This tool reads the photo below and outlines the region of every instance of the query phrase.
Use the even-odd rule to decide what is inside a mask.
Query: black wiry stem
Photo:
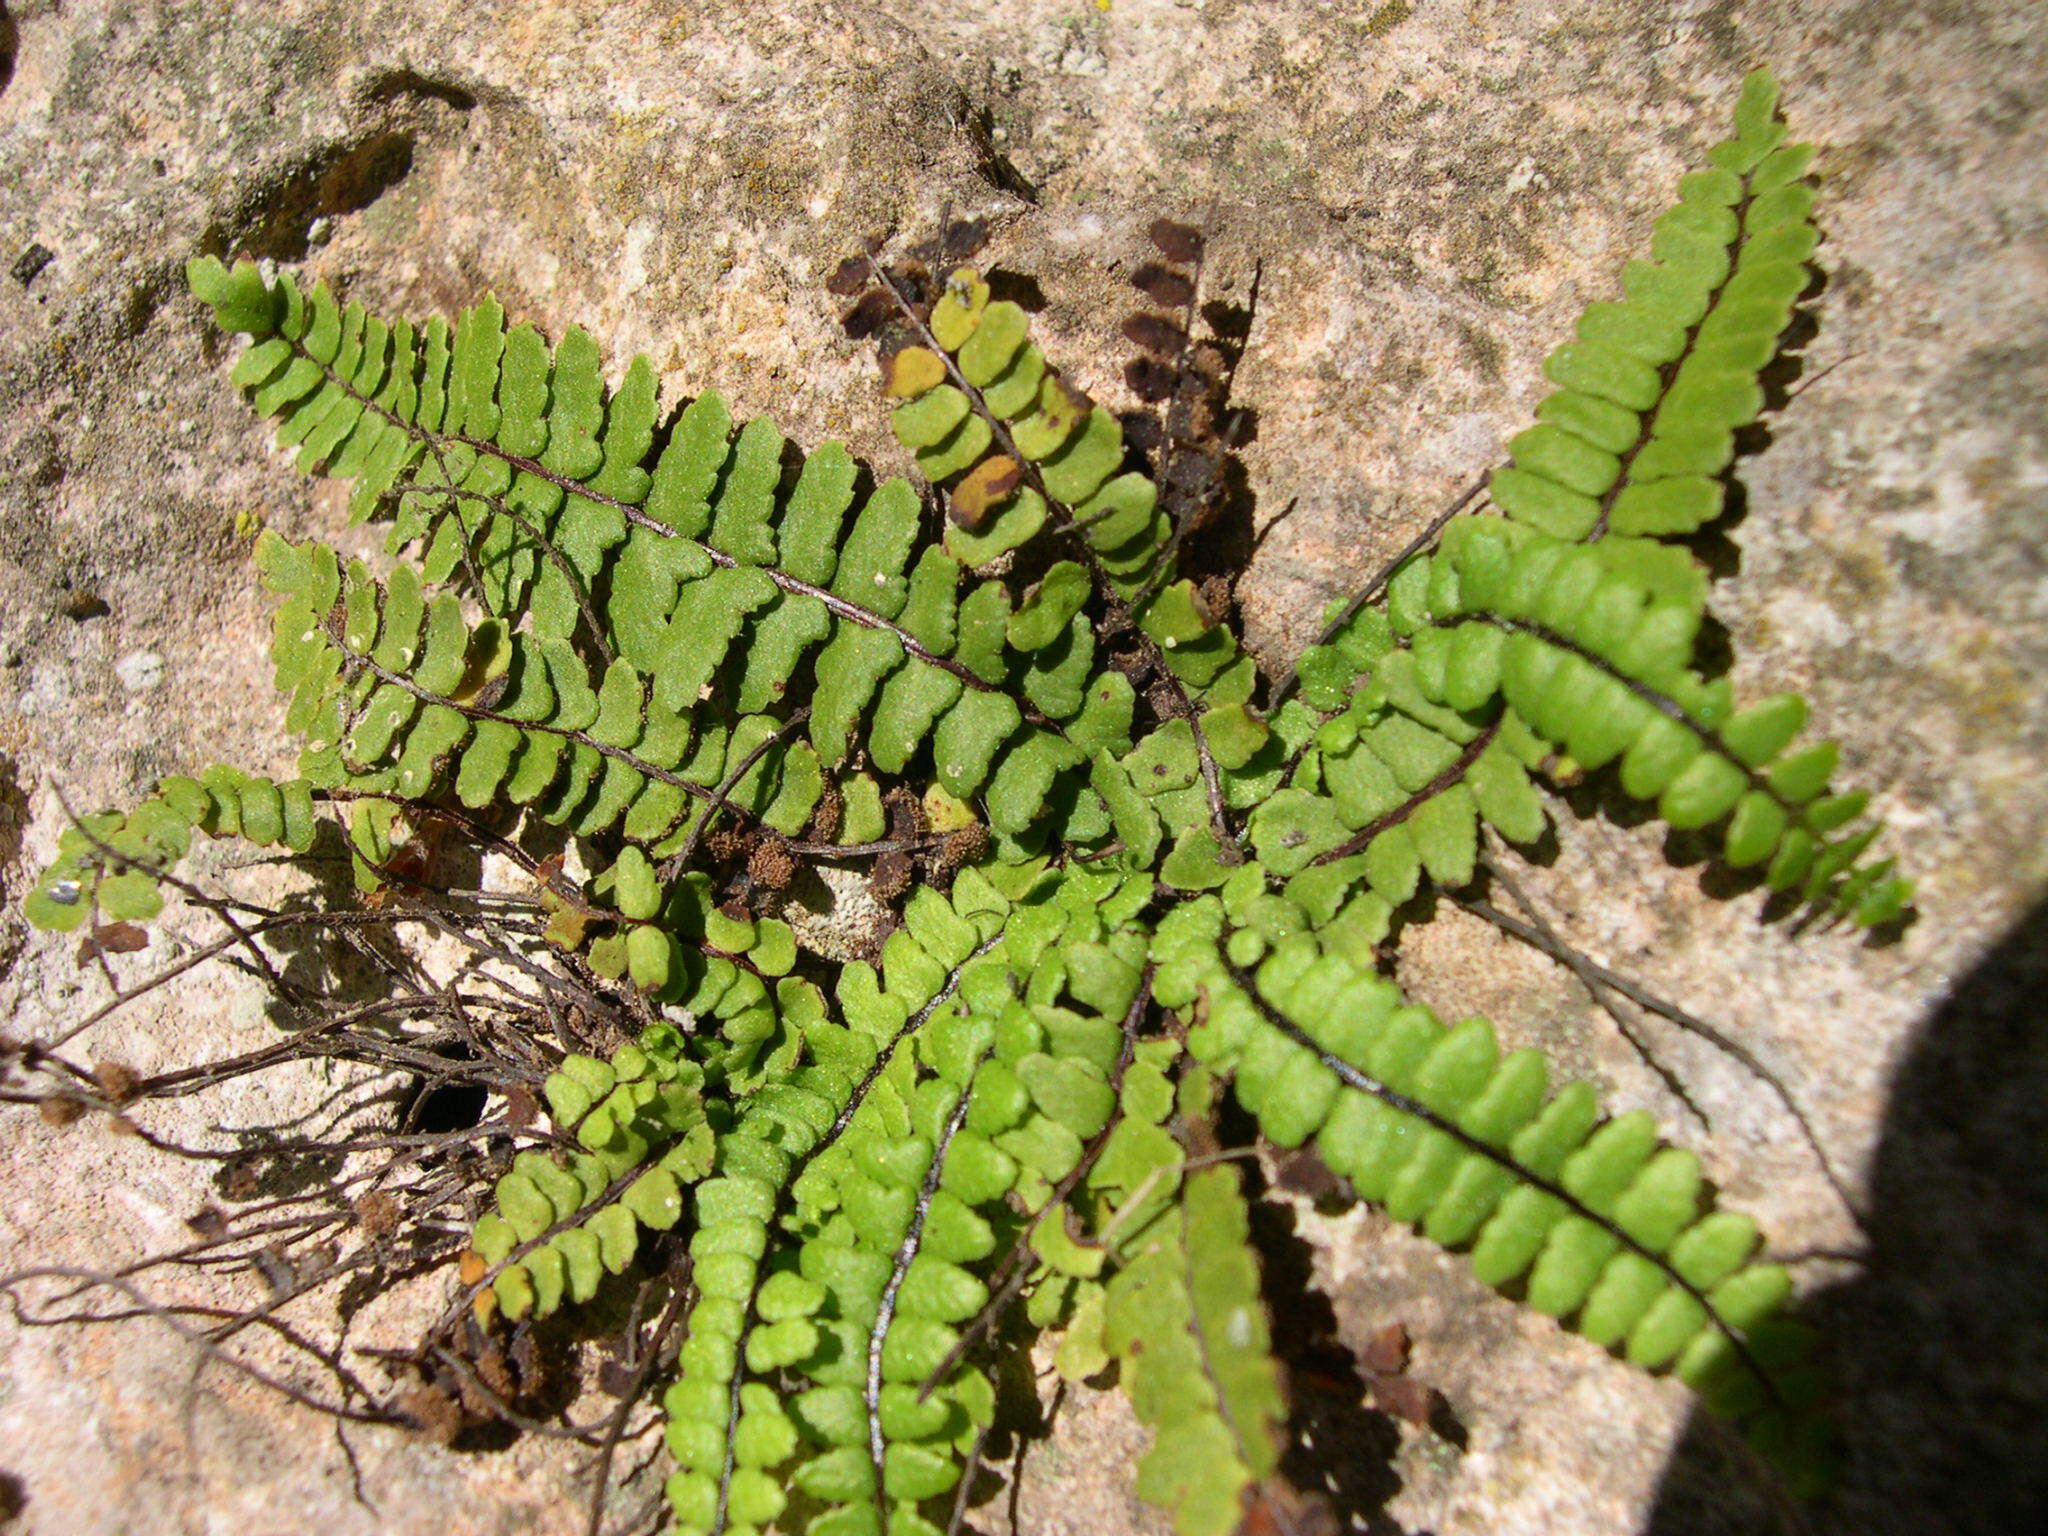
[[[611,1466],[631,1412],[663,1357],[665,1343],[679,1322],[691,1293],[687,1280],[692,1263],[686,1254],[670,1277],[671,1295],[644,1348],[643,1355],[605,1428],[593,1473],[586,1536],[601,1536],[604,1500],[609,1484]]]
[[[1477,898],[1453,894],[1461,906],[1568,967],[1620,1025],[1621,1018],[1610,997],[1616,995],[1706,1041],[1741,1065],[1773,1092],[1797,1126],[1829,1184],[1860,1231],[1864,1226],[1863,1216],[1812,1123],[1784,1081],[1748,1049],[1717,1026],[1605,966],[1562,938],[1497,860],[1482,856],[1482,867],[1499,882],[1526,915],[1526,923]]]
[[[972,1446],[964,1462],[961,1478],[956,1491],[952,1510],[944,1536],[958,1536],[966,1516],[973,1483],[981,1467],[984,1448],[990,1432],[989,1427],[985,1425],[978,1429]]]
[[[929,833],[909,837],[880,839],[856,844],[840,844],[791,839],[778,836],[778,841],[792,853],[821,859],[836,860],[875,856],[891,852],[915,852],[945,844],[949,833]]]
[[[866,1070],[829,1128],[803,1161],[813,1160],[835,1143],[851,1123],[873,1085],[894,1058],[895,1052],[943,1006],[951,1001],[966,965],[990,952],[1002,942],[1001,934],[979,945],[967,961],[950,973],[946,983],[934,997],[906,1020]]]
[[[114,872],[130,868],[146,871],[155,879],[183,893],[191,903],[209,911],[232,933],[237,945],[249,955],[258,972],[270,983],[276,995],[291,1007],[291,999],[299,994],[265,955],[251,934],[230,910],[231,904],[220,900],[166,868],[121,852],[96,834],[75,814],[60,785],[51,787],[66,820],[107,863]],[[103,951],[95,944],[92,951],[111,987],[120,990]],[[96,881],[92,898],[96,915],[98,905]]]
[[[740,782],[770,751],[811,716],[807,705],[797,710],[731,768],[711,796],[707,805],[690,828],[680,849],[660,867],[659,878],[664,885],[673,882],[689,865],[701,840],[713,820],[729,803],[730,797]]]
[[[386,927],[403,918],[394,914],[349,912],[276,914],[201,947],[167,965],[131,988],[117,988],[113,996],[41,1046],[45,1051],[57,1049],[128,1004],[231,949],[244,945],[249,940],[274,931],[311,927]]]
[[[1489,477],[1483,476],[1471,484],[1377,572],[1323,628],[1310,646],[1326,645],[1341,633],[1367,604],[1374,600],[1408,561],[1434,543],[1448,523],[1484,491]],[[1290,666],[1269,692],[1268,711],[1276,710],[1292,693],[1298,682],[1298,666]]]
[[[221,1315],[217,1309],[167,1306],[151,1299],[129,1281],[74,1266],[42,1266],[8,1276],[0,1292],[22,1326],[51,1326],[62,1323],[115,1321],[130,1315],[153,1318],[199,1351],[204,1360],[222,1365],[304,1407],[334,1418],[369,1424],[399,1423],[399,1416],[389,1410],[359,1407],[350,1402],[324,1399],[232,1353],[184,1320],[184,1315]],[[126,1296],[135,1310],[131,1313],[99,1316],[44,1318],[29,1313],[10,1287],[30,1279],[75,1279],[89,1286],[103,1287]],[[362,1393],[362,1387],[344,1374],[343,1381]],[[322,1361],[338,1370],[338,1362]]]
[[[1314,865],[1326,865],[1365,851],[1381,833],[1405,821],[1430,800],[1462,780],[1498,734],[1501,722],[1497,719],[1483,728],[1452,762],[1429,782],[1397,806],[1374,820],[1344,843],[1319,855],[1310,862]]]
[[[1636,1021],[1614,1005],[1610,993],[1576,963],[1576,953],[1562,943],[1525,895],[1499,867],[1481,856],[1481,866],[1491,874],[1529,918],[1530,924],[1522,924],[1484,903],[1453,894],[1450,898],[1511,933],[1535,935],[1529,941],[1574,972],[1638,1058],[1659,1080],[1665,1088],[1702,1126],[1711,1129],[1711,1118],[1693,1097],[1688,1084],[1654,1052]]]

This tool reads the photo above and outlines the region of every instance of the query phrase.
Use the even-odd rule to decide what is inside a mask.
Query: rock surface
[[[1217,291],[1261,287],[1240,397],[1260,414],[1249,466],[1267,536],[1241,593],[1253,646],[1284,662],[1340,596],[1499,452],[1541,392],[1537,363],[1633,251],[1757,61],[1779,72],[1796,132],[1821,144],[1824,291],[1804,387],[1743,472],[1750,491],[1718,604],[1747,686],[1804,690],[1922,882],[1921,921],[1890,947],[1760,925],[1756,893],[1709,903],[1692,854],[1593,806],[1523,884],[1576,942],[1730,1028],[1788,1082],[1872,1209],[1872,1266],[1805,1266],[1835,1321],[1847,1390],[1848,1476],[1818,1525],[1846,1532],[2008,1529],[2043,1502],[2048,1401],[2041,1007],[2048,658],[2048,35],[2031,0],[1444,4],[1359,0],[874,0],[874,4],[540,3],[425,7],[393,0],[4,0],[0,14],[0,847],[10,892],[53,843],[59,804],[121,802],[158,774],[218,759],[280,768],[288,760],[262,654],[268,624],[236,516],[332,534],[341,521],[333,490],[304,483],[247,417],[177,275],[187,255],[223,247],[303,264],[385,311],[449,310],[490,289],[552,334],[580,322],[623,360],[649,350],[673,398],[712,385],[807,443],[833,435],[894,470],[867,358],[839,338],[822,278],[867,235],[928,232],[943,205],[996,218],[995,259],[1041,284],[1046,347],[1108,396],[1121,366],[1122,279],[1153,216],[1193,217],[1211,231]],[[1419,1375],[1445,1392],[1465,1442],[1363,1418],[1307,1458],[1344,1488],[1353,1529],[1467,1533],[1770,1530],[1778,1521],[1752,1471],[1688,1418],[1687,1399],[1484,1291],[1452,1260],[1367,1213],[1295,1216],[1346,1342],[1405,1322]],[[541,1442],[463,1457],[380,1431],[335,1431],[212,1371],[148,1325],[38,1332],[0,1316],[0,1522],[30,1532],[563,1532],[579,1528],[568,1452]],[[1408,936],[1401,979],[1448,1014],[1482,1011],[1658,1112],[1786,1252],[1854,1247],[1856,1234],[1774,1099],[1715,1054],[1660,1028],[1654,1045],[1710,1124],[1690,1115],[1566,975],[1456,911]],[[0,1117],[0,1263],[108,1264],[170,1238],[205,1193],[198,1173],[83,1125],[59,1132],[14,1109]],[[1115,1400],[1080,1393],[1053,1439],[1026,1447],[1019,1493],[976,1518],[1038,1536],[1156,1529],[1127,1491],[1139,1433]],[[93,996],[62,945],[31,941],[0,917],[9,1030],[32,1034]],[[251,1007],[188,990],[105,1043],[138,1063],[261,1030]],[[227,1122],[292,1106],[251,1100],[212,1107]]]

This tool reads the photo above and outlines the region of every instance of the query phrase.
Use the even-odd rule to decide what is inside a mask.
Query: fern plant
[[[264,532],[255,558],[279,604],[272,657],[303,752],[289,781],[215,767],[73,827],[26,905],[35,924],[96,935],[155,918],[195,832],[306,853],[338,823],[365,903],[405,910],[438,894],[406,849],[449,820],[507,848],[547,827],[566,853],[529,862],[539,917],[497,962],[547,976],[620,1026],[603,1050],[532,1039],[540,1103],[490,1171],[458,1254],[457,1310],[474,1328],[520,1330],[595,1296],[664,1233],[688,1258],[665,1408],[669,1504],[681,1532],[937,1533],[996,1413],[991,1354],[1012,1322],[1062,1331],[1061,1368],[1082,1376],[1114,1364],[1153,1440],[1137,1483],[1190,1536],[1230,1532],[1277,1474],[1289,1405],[1267,1332],[1240,1149],[1217,1140],[1226,1094],[1274,1148],[1313,1146],[1358,1195],[1469,1258],[1475,1274],[1636,1363],[1687,1381],[1805,1488],[1827,1463],[1827,1379],[1752,1220],[1714,1206],[1697,1158],[1527,1050],[1504,1051],[1485,1019],[1446,1024],[1379,975],[1379,949],[1418,890],[1472,886],[1486,835],[1528,845],[1550,824],[1543,785],[1591,771],[1811,912],[1881,926],[1908,901],[1827,742],[1801,743],[1807,707],[1790,693],[1743,704],[1699,656],[1709,583],[1683,540],[1718,517],[1739,432],[1756,420],[1815,246],[1807,147],[1786,143],[1771,79],[1756,74],[1708,168],[1686,177],[1650,248],[1544,366],[1555,387],[1488,486],[1497,513],[1461,512],[1274,681],[1239,646],[1126,425],[1071,384],[1031,339],[1028,315],[967,265],[857,257],[836,282],[880,346],[893,426],[926,483],[872,482],[837,444],[805,454],[708,392],[665,425],[645,358],[608,389],[593,339],[573,327],[554,347],[487,299],[453,323],[387,321],[287,273],[197,259],[189,280],[222,327],[249,338],[232,376],[306,469],[352,482],[351,518],[388,525],[388,570]],[[861,882],[889,916],[854,953],[817,935],[817,871]],[[1169,271],[1151,289],[1192,309],[1192,286]],[[1186,351],[1186,332],[1155,316],[1154,347]],[[1194,234],[1167,225],[1164,254],[1188,261]]]

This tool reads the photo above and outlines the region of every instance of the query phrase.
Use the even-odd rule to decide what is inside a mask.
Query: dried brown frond
[[[908,890],[913,882],[914,870],[910,856],[898,849],[891,849],[876,857],[870,873],[870,886],[877,899],[886,902],[894,901]]]
[[[789,885],[797,873],[798,865],[787,845],[778,840],[762,839],[748,858],[747,875],[758,885],[770,891],[781,891]]]

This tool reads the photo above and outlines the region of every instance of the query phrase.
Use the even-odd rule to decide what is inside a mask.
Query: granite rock
[[[1264,537],[1239,594],[1252,647],[1277,664],[1436,507],[1495,461],[1542,391],[1538,362],[1615,276],[1758,62],[1778,71],[1797,132],[1821,144],[1824,289],[1799,391],[1753,459],[1717,605],[1748,688],[1798,687],[1885,814],[1922,892],[1920,921],[1890,946],[1760,924],[1754,891],[1725,900],[1690,848],[1592,803],[1521,883],[1577,943],[1729,1027],[1788,1083],[1870,1209],[1871,1266],[1801,1265],[1835,1321],[1846,1387],[1847,1476],[1817,1524],[1839,1531],[1997,1530],[2043,1495],[2048,1329],[2039,1301],[2048,1205],[2037,1169],[2048,1069],[2038,1037],[2048,652],[2048,34],[2029,0],[1652,0],[1464,5],[1363,0],[883,0],[851,5],[634,0],[424,7],[392,0],[7,0],[0,8],[0,727],[0,855],[10,896],[54,842],[59,803],[121,802],[158,774],[217,759],[284,767],[245,515],[292,532],[346,536],[335,491],[300,480],[246,414],[178,273],[190,254],[228,249],[300,264],[384,310],[449,310],[489,290],[552,333],[583,324],[617,366],[648,350],[672,400],[713,385],[806,443],[834,436],[895,471],[867,357],[840,337],[823,277],[866,237],[927,233],[944,207],[994,220],[992,259],[1040,284],[1046,346],[1107,399],[1118,389],[1125,276],[1161,213],[1210,231],[1214,292],[1260,296],[1239,395],[1260,417],[1248,462]],[[1781,1518],[1742,1459],[1690,1420],[1687,1399],[1474,1285],[1460,1264],[1372,1215],[1298,1207],[1285,1222],[1347,1343],[1401,1321],[1461,1436],[1348,1415],[1360,1439],[1308,1445],[1304,1476],[1337,1478],[1358,1529],[1482,1533],[1768,1530]],[[34,1331],[0,1315],[0,1458],[15,1529],[59,1536],[125,1532],[550,1532],[580,1529],[570,1449],[530,1439],[507,1452],[460,1456],[387,1431],[335,1429],[214,1371],[149,1326]],[[1482,1011],[1662,1118],[1786,1252],[1852,1249],[1860,1240],[1774,1099],[1713,1051],[1663,1030],[1652,1041],[1690,1108],[1561,972],[1454,909],[1403,947],[1401,980],[1448,1014]],[[172,1237],[205,1194],[202,1175],[86,1124],[58,1131],[17,1110],[0,1116],[0,1263],[108,1264]],[[1123,1492],[1139,1433],[1115,1398],[1078,1392],[1054,1435],[1022,1446],[1020,1492],[976,1516],[992,1529],[1084,1536],[1157,1528]],[[255,1000],[188,988],[124,1025],[102,1048],[137,1062],[260,1036]],[[0,917],[8,1029],[33,1034],[92,996],[64,944],[31,939]],[[160,1123],[166,1135],[303,1107],[289,1085]]]

